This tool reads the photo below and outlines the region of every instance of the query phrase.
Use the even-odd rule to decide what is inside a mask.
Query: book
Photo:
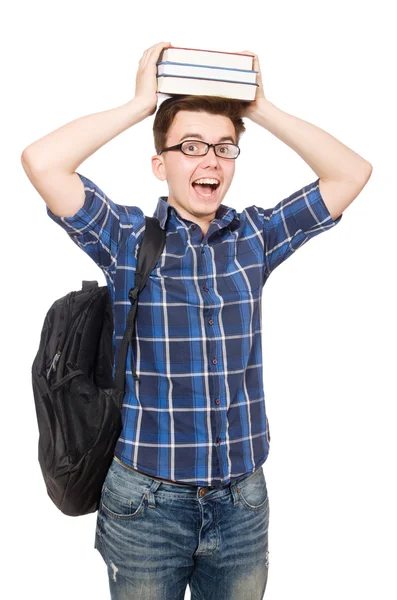
[[[180,94],[218,96],[246,101],[250,101],[254,100],[258,84],[250,83],[242,83],[187,77],[179,76],[179,77],[164,75],[157,78],[157,92],[170,95]]]
[[[236,53],[176,47],[170,47],[164,49],[160,55],[157,65],[157,92],[172,95],[184,94],[217,96],[246,101],[254,101],[257,86],[256,77],[258,72],[253,69],[254,54],[248,53]]]
[[[166,62],[157,63],[157,76],[167,75],[191,77],[197,77],[207,79],[229,81],[241,83],[256,83],[256,77],[257,71],[253,70],[249,70],[225,68],[210,66],[205,66],[185,63]]]
[[[174,47],[164,48],[158,62],[170,62],[194,64],[227,68],[247,70],[252,70],[254,55],[245,53],[238,53],[224,52],[186,48]]]

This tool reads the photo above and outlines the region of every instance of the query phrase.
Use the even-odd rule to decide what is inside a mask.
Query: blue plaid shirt
[[[167,197],[160,197],[154,215],[166,233],[166,245],[139,298],[132,357],[140,381],[134,381],[130,367],[131,344],[127,355],[126,389],[122,410],[123,427],[113,454],[122,462],[149,475],[191,485],[221,487],[242,475],[254,472],[265,462],[269,451],[270,435],[265,406],[262,360],[261,302],[263,286],[273,270],[311,238],[331,228],[340,221],[342,215],[333,220],[321,196],[318,179],[279,202],[274,208],[264,208],[253,205],[240,212],[221,203],[204,239],[200,227],[179,214],[167,201]],[[47,208],[48,215],[66,230],[72,240],[95,261],[104,273],[114,308],[114,336],[115,368],[130,306],[128,292],[134,285],[137,252],[144,236],[145,216],[140,207],[117,205],[92,181],[78,173],[85,190],[85,205],[72,217],[58,217]]]

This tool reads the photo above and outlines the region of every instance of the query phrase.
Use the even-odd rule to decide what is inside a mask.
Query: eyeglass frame
[[[222,158],[229,160],[235,160],[240,154],[240,147],[236,144],[229,142],[223,142],[215,144],[210,144],[201,140],[187,139],[189,140],[185,140],[179,144],[166,148],[160,151],[159,155],[166,151],[173,150],[180,150],[184,155],[192,157],[199,156],[205,156],[208,154],[210,147],[214,147],[214,152],[217,157]],[[207,151],[203,154],[186,154],[182,149],[182,145],[187,142],[199,142],[207,145]],[[238,154],[234,157],[229,157],[221,156],[216,153],[216,147],[226,145],[224,144],[234,145],[238,150]]]

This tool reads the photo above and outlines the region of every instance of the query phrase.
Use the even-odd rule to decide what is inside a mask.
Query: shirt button
[[[221,443],[221,439],[219,438],[220,437],[216,438],[216,443],[219,444]]]
[[[215,400],[216,404],[218,404],[219,406],[220,402],[220,399],[219,398]]]
[[[207,286],[203,286],[203,290],[207,292],[209,291],[209,288]]]
[[[211,325],[213,325],[214,322],[213,319],[209,319],[208,323]]]
[[[215,359],[212,359],[212,364],[217,364],[218,360],[217,362],[217,359],[213,358]]]
[[[202,253],[206,252],[205,251],[202,247],[201,252]]]
[[[191,228],[193,230],[197,229],[196,228],[196,225],[192,225]]]

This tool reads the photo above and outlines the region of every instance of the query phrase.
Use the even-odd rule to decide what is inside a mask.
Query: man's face
[[[235,169],[235,159],[221,158],[215,155],[214,148],[212,146],[205,156],[187,156],[179,150],[165,152],[159,156],[153,157],[153,171],[160,180],[167,180],[169,191],[168,202],[180,213],[182,217],[195,222],[204,222],[209,223],[215,216],[216,212],[231,184]],[[175,117],[168,133],[165,147],[170,147],[189,139],[201,140],[210,143],[228,142],[236,143],[236,136],[233,123],[228,117],[201,112],[179,111]],[[192,183],[201,178],[218,180],[219,184],[214,192],[209,194],[210,190],[209,186],[202,186]]]

